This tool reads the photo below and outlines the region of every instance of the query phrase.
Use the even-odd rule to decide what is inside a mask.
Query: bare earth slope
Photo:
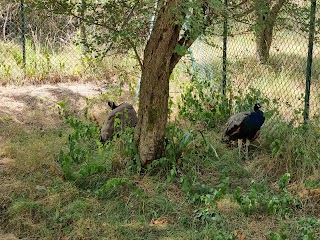
[[[71,109],[82,110],[86,105],[86,98],[91,98],[99,96],[102,92],[103,87],[93,83],[88,83],[84,84],[74,83],[68,84],[64,83],[62,84],[30,86],[14,86],[0,87],[0,120],[6,120],[14,121],[20,124],[26,125],[32,129],[37,128],[45,129],[54,127],[61,122],[61,116],[59,116],[59,108],[57,103],[62,101],[66,102]],[[11,162],[12,160],[5,157],[4,150],[5,152],[6,133],[2,132],[0,135],[0,167],[5,167],[7,163]],[[107,108],[99,106],[100,114]],[[0,121],[0,124],[6,124],[6,121]]]
[[[10,116],[16,119],[17,121],[22,122],[26,121],[25,115],[29,110],[31,115],[33,110],[43,110],[44,115],[49,113],[47,112],[57,107],[57,102],[61,101],[65,101],[77,108],[82,108],[85,103],[85,98],[91,98],[99,95],[102,93],[101,86],[92,83],[82,84],[73,83],[75,84],[58,84],[52,85],[30,86],[16,86],[0,87],[0,117]]]

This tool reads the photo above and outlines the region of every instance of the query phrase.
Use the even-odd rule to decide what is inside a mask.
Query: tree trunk
[[[280,11],[283,6],[288,0],[279,0],[273,1],[259,0],[254,0],[254,4],[256,16],[256,29],[255,33],[256,39],[256,52],[258,61],[263,64],[267,63],[273,38],[273,32],[276,21]]]
[[[145,165],[163,156],[165,131],[167,121],[168,109],[169,87],[169,78],[176,63],[172,65],[172,58],[174,54],[174,50],[178,42],[181,25],[178,24],[178,16],[169,10],[177,7],[175,0],[168,0],[162,7],[159,12],[151,34],[144,51],[144,59],[143,63],[139,101],[138,121],[135,138],[137,143],[141,164]]]
[[[260,28],[256,30],[256,52],[258,61],[263,64],[267,63],[267,62],[269,58],[269,54],[272,41],[273,33],[273,27],[266,23],[260,22],[260,26],[257,27]]]

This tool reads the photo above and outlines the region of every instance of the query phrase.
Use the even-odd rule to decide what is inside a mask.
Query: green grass
[[[0,42],[0,50],[3,54],[0,57],[0,82],[2,85],[13,84],[30,84],[53,83],[76,81],[113,81],[115,76],[121,78],[123,83],[136,83],[139,76],[139,70],[137,66],[137,62],[132,57],[126,58],[120,55],[107,56],[101,62],[92,58],[84,56],[80,47],[73,44],[66,45],[57,50],[26,40],[26,66],[24,70],[23,65],[23,59],[21,46],[13,41],[9,42]]]
[[[249,239],[258,239],[287,232],[291,239],[299,239],[308,233],[319,237],[316,212],[320,210],[311,199],[301,197],[304,205],[297,207],[290,201],[303,189],[308,178],[314,189],[319,181],[318,174],[311,169],[320,169],[315,160],[309,166],[305,159],[317,158],[317,151],[312,151],[318,143],[316,134],[309,145],[302,144],[305,138],[296,130],[289,126],[281,126],[282,132],[270,134],[263,133],[258,146],[250,149],[250,161],[245,161],[238,157],[237,149],[230,149],[220,142],[221,137],[219,127],[203,131],[202,135],[194,129],[201,128],[201,123],[188,125],[185,120],[181,126],[178,122],[169,126],[176,134],[167,134],[170,143],[167,158],[143,174],[139,174],[125,153],[127,137],[121,137],[101,155],[94,146],[92,141],[95,137],[79,141],[84,151],[93,150],[87,158],[88,162],[111,167],[102,172],[91,172],[83,178],[78,176],[75,180],[65,180],[64,173],[60,165],[61,160],[60,149],[68,155],[68,134],[75,130],[57,118],[53,127],[42,131],[35,130],[33,126],[20,124],[9,118],[1,119],[0,130],[6,147],[0,155],[15,160],[5,169],[1,169],[1,191],[0,198],[1,208],[0,235],[7,236],[12,234],[20,238],[54,239],[59,238],[86,239],[236,239],[243,233]],[[278,188],[279,180],[285,172],[291,172],[291,179],[284,191]],[[247,203],[246,199],[254,199],[256,207],[247,212],[244,207]],[[79,162],[73,165],[73,172],[88,166]],[[236,202],[233,196],[240,186],[242,199]],[[252,179],[257,183],[257,187],[252,188]],[[270,203],[266,208],[265,201]],[[279,140],[281,145],[275,145]]]
[[[98,136],[88,120],[82,117],[70,107],[69,114],[85,124],[73,128],[59,117],[53,114],[50,120],[38,110],[25,112],[24,116],[32,122],[18,122],[13,118],[0,116],[0,158],[10,159],[6,168],[0,167],[0,236],[23,238],[53,239],[240,239],[241,235],[249,239],[319,239],[319,169],[320,165],[319,138],[319,124],[315,119],[306,129],[296,124],[302,120],[300,110],[303,106],[303,100],[299,99],[304,90],[304,52],[300,46],[304,41],[297,41],[292,49],[285,48],[290,35],[283,34],[277,37],[272,54],[277,47],[282,54],[272,55],[268,66],[256,65],[252,36],[230,38],[228,79],[235,98],[231,111],[224,111],[224,99],[214,83],[219,81],[221,61],[221,48],[210,48],[198,41],[194,47],[198,68],[207,70],[198,74],[199,79],[212,80],[213,85],[196,88],[190,84],[188,58],[179,64],[172,75],[170,89],[172,100],[170,122],[168,126],[167,156],[154,162],[150,169],[140,172],[140,166],[131,160],[136,149],[130,147],[131,135],[126,135],[104,147],[97,144]],[[82,80],[94,78],[118,81],[120,88],[112,88],[101,98],[89,102],[89,113],[99,112],[104,99],[124,100],[133,99],[135,86],[140,74],[133,59],[120,56],[105,59],[99,66],[92,62],[83,62],[80,56],[81,51],[73,46],[67,46],[63,51],[55,52],[40,47],[29,52],[26,79],[22,81],[20,48],[14,43],[1,43],[0,47],[4,53],[0,61],[0,78],[3,84],[36,83]],[[260,137],[250,148],[249,161],[244,161],[238,154],[238,148],[227,148],[221,141],[221,132],[226,119],[233,111],[248,110],[256,99],[264,102],[268,116]],[[319,90],[316,82],[312,85],[311,102],[311,113],[313,117],[318,110]],[[192,89],[188,98],[180,96],[182,84]],[[179,113],[178,104],[186,104],[187,113],[183,119]],[[271,119],[274,108],[281,113]],[[238,43],[242,43],[244,52],[237,50]],[[101,124],[105,116],[100,112],[101,116],[97,116]],[[71,139],[77,148],[69,148]],[[195,117],[196,121],[189,120],[186,116]],[[83,135],[77,140],[75,132]],[[252,91],[252,86],[261,91]],[[317,57],[314,65],[319,66]],[[239,87],[243,93],[236,92]]]

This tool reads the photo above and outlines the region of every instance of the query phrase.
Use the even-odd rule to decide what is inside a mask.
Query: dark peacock
[[[228,139],[228,143],[238,140],[239,155],[241,155],[241,150],[243,142],[245,143],[246,147],[246,159],[248,159],[248,149],[250,142],[256,139],[259,135],[261,127],[265,120],[264,113],[260,110],[261,106],[259,102],[254,105],[254,112],[242,112],[232,115],[228,120],[225,127],[224,134]]]

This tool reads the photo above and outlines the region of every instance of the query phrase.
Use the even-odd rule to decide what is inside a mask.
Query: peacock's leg
[[[246,148],[246,160],[248,160],[249,159],[248,154],[248,149],[250,144],[250,140],[248,139],[246,139],[246,144],[245,142]]]
[[[238,139],[238,146],[239,156],[241,159],[241,155],[242,143],[243,143],[242,139]]]

